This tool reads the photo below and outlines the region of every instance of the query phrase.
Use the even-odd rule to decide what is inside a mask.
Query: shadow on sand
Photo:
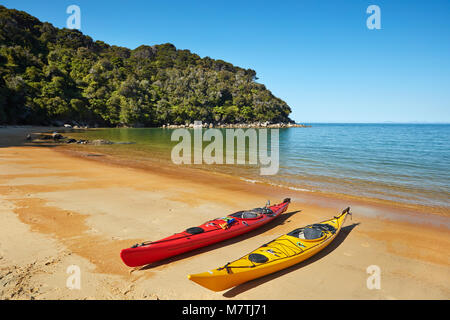
[[[277,218],[271,221],[265,225],[257,229],[250,232],[237,237],[226,240],[212,245],[201,248],[172,257],[164,260],[149,264],[140,268],[137,268],[138,271],[151,269],[157,267],[168,264],[200,254],[226,246],[245,240],[263,233],[279,225],[283,225],[293,215],[302,211],[300,210],[282,214]]]
[[[353,229],[355,227],[361,223],[354,223],[351,225],[343,227],[335,239],[324,249],[315,255],[308,259],[290,267],[265,276],[239,285],[229,290],[223,294],[224,297],[231,298],[236,296],[246,291],[256,287],[262,284],[304,267],[324,257],[336,249],[346,238]]]

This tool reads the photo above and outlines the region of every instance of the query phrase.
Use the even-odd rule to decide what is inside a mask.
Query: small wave
[[[313,192],[313,190],[309,190],[309,189],[295,187],[279,184],[271,182],[265,183],[270,184],[269,185],[281,188],[286,188],[294,191],[307,192]],[[264,183],[263,181],[262,181],[251,179],[240,177],[240,180],[250,183],[254,184],[259,183]]]
[[[312,190],[301,188],[292,187],[288,187],[288,189],[296,191],[309,192],[313,192]]]
[[[261,181],[249,179],[243,178],[241,176],[240,180],[242,180],[246,182],[253,183],[253,184],[256,183],[261,183]]]
[[[280,184],[273,183],[269,183],[269,185],[270,185],[282,188],[286,188],[294,191],[309,192],[313,192],[313,191],[308,189],[300,188],[289,186],[284,185]]]

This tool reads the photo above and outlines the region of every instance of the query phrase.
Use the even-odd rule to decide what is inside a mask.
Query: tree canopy
[[[103,126],[157,126],[168,123],[181,124],[198,120],[210,123],[224,122],[229,123],[262,121],[277,122],[289,122],[290,107],[282,100],[276,97],[262,84],[258,83],[255,70],[241,68],[224,61],[206,57],[202,58],[188,50],[180,50],[170,43],[150,46],[142,45],[132,50],[96,41],[77,30],[59,29],[24,12],[0,6],[0,123],[13,124],[37,124],[46,125],[56,122],[73,121],[90,125],[97,124]]]

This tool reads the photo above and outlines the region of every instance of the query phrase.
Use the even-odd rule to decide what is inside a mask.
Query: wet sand
[[[25,134],[44,128],[10,127],[0,129],[0,299],[311,299],[450,299],[450,237],[448,216],[426,214],[423,210],[353,199],[323,196],[245,182],[231,177],[182,168],[172,170],[156,167],[130,167],[116,162],[108,156],[90,152],[74,152],[58,146],[38,146],[24,143]],[[209,291],[188,280],[186,275],[210,270],[237,258],[280,235],[302,226],[327,219],[348,206],[352,206],[353,220],[348,219],[344,228],[332,244],[313,258],[290,268],[219,293]],[[286,214],[262,228],[246,235],[141,268],[128,268],[120,261],[119,250],[145,240],[155,240],[215,218],[243,209],[264,205],[267,199],[276,204],[289,196],[292,202]],[[67,267],[77,265],[81,271],[81,288],[71,290],[66,285]],[[381,271],[381,288],[369,290],[367,286],[367,267],[377,264]]]

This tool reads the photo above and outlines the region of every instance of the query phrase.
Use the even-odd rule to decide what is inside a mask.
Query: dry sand
[[[31,146],[23,142],[26,134],[43,128],[3,127],[0,131],[0,299],[301,299],[450,299],[450,245],[449,218],[383,204],[369,203],[362,200],[337,199],[248,183],[235,178],[181,169],[174,172],[129,167],[102,161],[101,157],[71,156],[60,147]],[[353,217],[331,245],[313,258],[288,269],[241,285],[225,292],[212,292],[188,280],[187,274],[202,272],[222,265],[241,256],[273,238],[301,226],[327,219],[343,210],[348,204],[353,208]],[[247,235],[163,261],[143,268],[129,269],[120,261],[119,250],[145,240],[155,240],[238,210],[264,205],[267,198],[276,204],[286,197],[291,197],[292,202],[286,214],[268,225]],[[369,290],[367,286],[367,267],[377,264],[381,271],[381,288]],[[77,265],[81,272],[81,289],[70,289],[65,285],[68,278],[67,267]]]

